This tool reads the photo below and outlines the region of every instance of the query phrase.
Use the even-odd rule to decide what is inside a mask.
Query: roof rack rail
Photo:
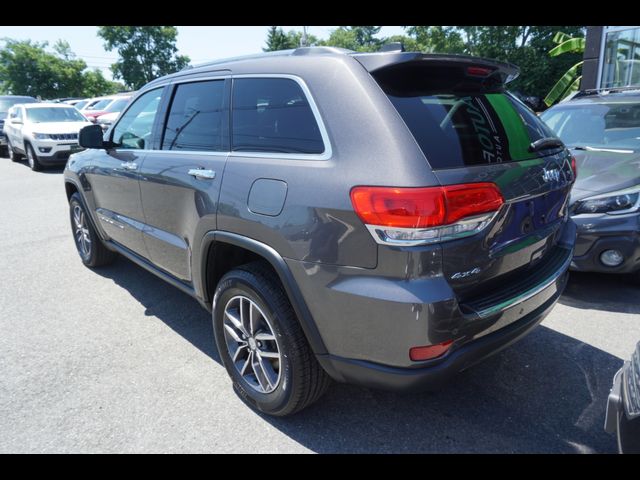
[[[252,54],[240,56],[224,58],[207,62],[186,66],[181,71],[191,70],[196,68],[212,66],[237,61],[258,59],[260,58],[280,56],[299,55],[328,54],[326,53],[343,54],[353,53],[352,51],[347,49],[336,47],[316,46],[318,47],[301,47],[293,49],[282,50]]]

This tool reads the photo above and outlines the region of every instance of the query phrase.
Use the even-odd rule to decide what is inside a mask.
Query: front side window
[[[158,88],[145,93],[139,97],[124,114],[114,128],[111,141],[118,147],[130,149],[147,149],[151,147],[152,132],[154,123],[162,94],[162,88]]]
[[[292,79],[282,78],[240,78],[233,81],[233,128],[232,135],[234,151],[285,153],[319,154],[324,152],[324,146],[319,128],[309,104],[299,84]]]
[[[164,133],[162,145],[162,150],[220,151],[224,150],[224,133],[223,124],[225,115],[223,110],[224,90],[225,80],[215,80],[182,84],[177,86],[170,109]]]

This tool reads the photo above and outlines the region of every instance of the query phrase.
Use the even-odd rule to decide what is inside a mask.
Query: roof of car
[[[485,64],[506,73],[512,79],[518,76],[519,70],[515,65],[494,60],[464,55],[442,54],[427,54],[420,52],[408,52],[400,49],[394,50],[386,50],[375,52],[358,52],[342,48],[321,46],[319,47],[302,47],[294,49],[275,51],[221,59],[187,67],[180,71],[154,80],[145,86],[144,89],[187,75],[227,70],[235,66],[246,65],[246,61],[256,61],[255,67],[259,64],[265,65],[274,58],[307,58],[311,56],[324,57],[349,57],[356,60],[369,71],[373,72],[391,65],[419,60],[424,60],[436,62],[454,62],[466,64]]]

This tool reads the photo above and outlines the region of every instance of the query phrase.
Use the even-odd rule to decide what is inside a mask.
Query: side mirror
[[[105,148],[105,143],[103,140],[103,135],[104,133],[102,129],[99,125],[89,125],[81,129],[79,133],[79,145],[84,148],[99,149]]]

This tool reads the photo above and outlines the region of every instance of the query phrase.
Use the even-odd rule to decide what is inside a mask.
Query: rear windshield
[[[437,169],[526,160],[554,153],[554,149],[534,153],[529,151],[530,144],[541,138],[555,136],[549,128],[527,107],[511,94],[496,90],[486,92],[481,89],[448,91],[440,81],[437,89],[416,89],[415,77],[412,82],[390,84],[380,83],[383,89],[409,128],[432,167]]]

